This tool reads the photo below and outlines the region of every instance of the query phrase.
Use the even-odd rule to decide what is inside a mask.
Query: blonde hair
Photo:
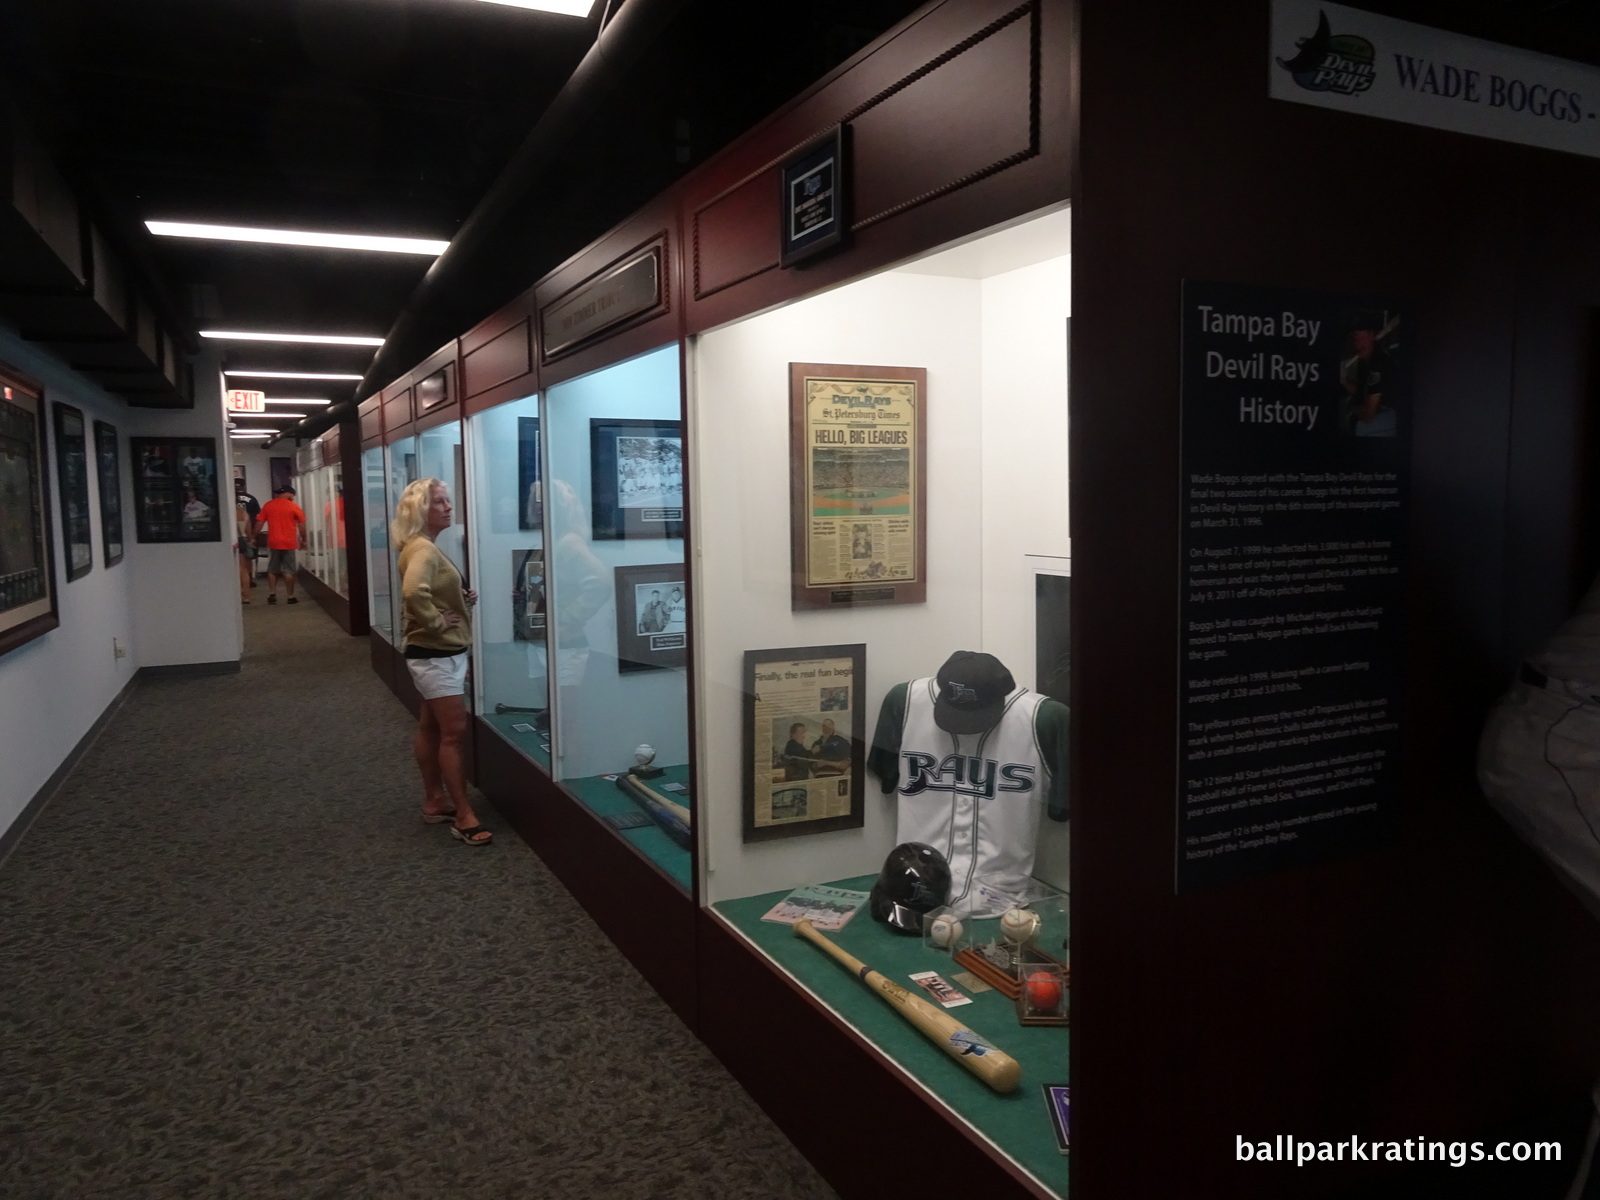
[[[412,539],[423,534],[426,528],[426,512],[431,499],[431,489],[436,486],[444,490],[447,486],[440,480],[432,477],[415,480],[406,486],[396,506],[395,516],[390,527],[392,545],[397,553]]]

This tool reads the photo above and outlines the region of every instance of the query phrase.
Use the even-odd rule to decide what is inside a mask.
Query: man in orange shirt
[[[275,605],[277,584],[280,574],[284,580],[288,604],[296,604],[296,550],[305,548],[305,513],[295,502],[295,490],[292,486],[280,489],[276,497],[261,508],[257,526],[266,530],[269,554],[267,572],[269,591],[266,603]]]

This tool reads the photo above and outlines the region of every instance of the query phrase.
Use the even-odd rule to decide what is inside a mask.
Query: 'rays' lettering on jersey
[[[931,754],[902,751],[904,781],[898,790],[902,795],[911,796],[932,790],[992,799],[997,792],[1028,792],[1035,788],[1035,766],[1021,763],[1000,764],[997,760],[951,753],[940,760]]]

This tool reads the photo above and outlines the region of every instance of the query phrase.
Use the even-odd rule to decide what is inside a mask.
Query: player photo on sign
[[[863,715],[853,700],[864,674],[864,647],[819,647],[804,657],[789,651],[746,652],[746,841],[862,824]]]

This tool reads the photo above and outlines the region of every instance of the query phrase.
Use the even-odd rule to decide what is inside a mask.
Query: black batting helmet
[[[951,886],[951,873],[947,860],[934,848],[923,843],[907,842],[896,846],[886,858],[881,874],[871,890],[869,903],[874,919],[906,934],[920,934],[922,915],[945,903]]]

